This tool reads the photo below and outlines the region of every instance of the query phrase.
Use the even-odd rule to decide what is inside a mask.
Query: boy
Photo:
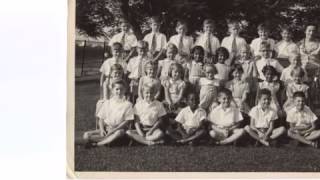
[[[253,50],[253,54],[256,60],[261,58],[261,53],[262,53],[260,49],[261,47],[261,43],[264,42],[268,42],[266,43],[270,44],[270,50],[273,51],[275,50],[275,41],[273,39],[269,38],[269,34],[270,30],[268,26],[265,24],[262,24],[258,25],[257,29],[259,37],[253,40],[252,41],[250,45],[251,49]]]
[[[243,118],[239,109],[235,107],[231,106],[232,92],[229,90],[224,88],[219,91],[218,96],[218,101],[220,105],[213,109],[209,114],[208,119],[212,125],[211,127],[212,129],[209,133],[211,137],[215,140],[216,140],[216,144],[222,144],[220,145],[228,144],[234,142],[244,135],[245,131],[241,128],[239,128],[240,123],[243,119]]]
[[[122,80],[117,80],[112,83],[112,89],[113,97],[110,99],[105,101],[100,109],[97,114],[97,116],[99,119],[99,129],[90,131],[84,133],[83,138],[89,142],[91,146],[102,146],[108,144],[121,137],[125,136],[125,130],[129,122],[134,119],[132,104],[124,98],[126,87],[126,83]]]
[[[162,103],[156,100],[155,101],[155,97],[157,90],[156,86],[152,83],[148,84],[145,84],[143,88],[143,97],[145,98],[137,102],[134,108],[135,118],[135,130],[129,130],[126,132],[128,136],[139,142],[143,144],[149,145],[153,145],[163,143],[162,137],[164,135],[160,128],[161,123],[163,118],[166,114],[166,111]]]
[[[289,56],[289,60],[290,64],[289,66],[283,69],[280,79],[283,83],[284,81],[284,85],[287,85],[293,81],[292,72],[293,69],[297,68],[302,66],[301,61],[300,55],[298,54],[290,54]],[[304,69],[304,73],[303,82],[306,82],[308,79],[307,74]]]
[[[220,47],[220,43],[217,37],[213,35],[214,29],[214,24],[213,20],[209,19],[205,19],[203,23],[203,31],[204,33],[200,35],[197,39],[195,43],[195,46],[200,46],[204,49],[205,53],[205,61],[212,62],[214,58],[216,50]]]
[[[160,58],[163,58],[163,54],[164,55],[167,42],[166,36],[162,33],[159,32],[160,26],[161,25],[160,20],[158,17],[152,17],[151,20],[150,24],[151,26],[151,32],[145,36],[143,40],[147,42],[149,45],[149,52],[150,56],[153,60],[157,62]]]
[[[204,126],[204,122],[206,118],[206,113],[203,109],[198,107],[199,101],[198,97],[196,96],[195,92],[189,92],[187,96],[187,104],[188,106],[182,109],[179,113],[175,119],[175,122],[176,120],[178,126],[176,130],[174,130],[168,129],[168,134],[179,143],[185,143],[194,144],[194,141],[199,138],[205,133]]]
[[[138,56],[131,58],[129,62],[127,68],[128,73],[129,71],[129,75],[128,77],[130,80],[130,91],[132,94],[132,102],[135,102],[135,100],[138,95],[138,91],[139,79],[143,76],[145,76],[145,72],[144,69],[145,65],[149,60],[148,56],[147,55],[148,47],[148,43],[144,41],[139,41],[137,44],[137,48]]]
[[[230,36],[226,37],[222,40],[221,46],[227,48],[228,51],[230,55],[230,57],[226,64],[231,65],[232,65],[237,57],[238,56],[240,55],[240,50],[243,46],[247,45],[246,40],[239,36],[240,29],[239,22],[235,21],[232,21],[228,23],[228,30],[230,34]]]
[[[257,62],[256,60],[256,66],[258,71],[258,75],[259,79],[264,80],[265,80],[265,78],[263,74],[262,69],[267,65],[273,66],[279,74],[282,72],[283,68],[280,63],[276,60],[271,58],[271,52],[272,54],[271,48],[269,43],[265,42],[261,42],[260,47],[261,60],[260,58]]]
[[[124,51],[123,59],[124,59],[126,63],[132,56],[135,51],[137,40],[136,36],[132,33],[130,31],[130,25],[128,21],[124,20],[122,20],[121,25],[121,32],[117,34],[112,37],[109,43],[109,46],[112,46],[113,43],[117,42],[122,44]]]
[[[250,125],[245,126],[245,131],[252,137],[257,140],[261,143],[266,146],[269,146],[269,139],[273,140],[279,137],[286,132],[285,128],[283,126],[276,128],[274,128],[274,121],[278,119],[277,112],[273,109],[270,107],[271,97],[271,93],[272,92],[267,89],[261,89],[259,92],[259,97],[258,105],[254,107],[250,110],[249,115],[251,119],[250,121]]]
[[[101,74],[100,79],[100,87],[102,88],[104,82],[106,78],[111,78],[110,75],[111,75],[110,72],[111,67],[115,64],[119,64],[122,66],[124,73],[125,74],[126,74],[127,64],[122,58],[122,53],[123,49],[122,48],[122,44],[117,42],[116,42],[112,44],[112,51],[113,57],[110,58],[105,60],[102,65],[100,69]]]
[[[288,136],[300,142],[311,146],[315,148],[318,148],[318,141],[317,141],[320,137],[320,130],[316,129],[316,125],[315,123],[318,118],[317,117],[310,109],[310,108],[305,105],[305,99],[306,101],[305,93],[299,91],[294,93],[293,97],[294,99],[294,103],[295,107],[294,107],[287,112],[287,122],[290,123],[290,127],[288,131]]]

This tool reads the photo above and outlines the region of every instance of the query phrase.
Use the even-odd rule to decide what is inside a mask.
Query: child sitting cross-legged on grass
[[[269,141],[271,139],[273,140],[279,137],[283,134],[284,134],[286,130],[283,126],[276,128],[274,128],[274,121],[278,119],[277,111],[274,109],[270,107],[271,99],[271,91],[267,89],[261,89],[259,92],[258,101],[258,105],[254,107],[250,110],[249,115],[251,119],[250,124],[245,127],[246,132],[248,132],[250,136],[257,140],[261,143],[266,146],[270,146]]]
[[[113,95],[111,99],[105,101],[102,105],[97,115],[99,119],[99,129],[88,131],[84,133],[83,138],[88,141],[90,145],[95,146],[102,146],[108,144],[121,137],[125,134],[125,130],[129,122],[134,119],[134,115],[132,105],[129,101],[127,101],[125,97],[126,83],[122,80],[117,80],[112,83],[112,95]]]
[[[134,107],[135,119],[135,130],[129,130],[126,132],[128,136],[140,143],[148,145],[152,145],[164,143],[163,142],[162,138],[164,134],[160,128],[162,118],[166,115],[166,111],[162,103],[156,100],[155,99],[155,95],[157,91],[155,86],[152,82],[148,84],[146,84],[142,87],[143,89],[143,99],[138,101]]]
[[[293,94],[294,103],[294,107],[287,111],[287,122],[291,123],[290,124],[290,127],[288,131],[288,136],[298,141],[316,148],[318,148],[318,141],[320,137],[320,130],[316,129],[316,125],[315,122],[318,118],[317,117],[310,109],[310,108],[305,105],[306,98],[305,93],[301,91],[298,91]]]
[[[198,96],[194,93],[196,92],[189,92],[187,96],[187,104],[188,106],[182,109],[174,120],[177,122],[177,129],[174,130],[169,128],[167,131],[168,135],[179,143],[185,143],[194,144],[194,141],[198,139],[200,137],[205,133],[204,126],[204,121],[206,118],[206,113],[203,109],[198,107],[199,101]]]
[[[234,142],[242,136],[245,132],[242,128],[239,128],[240,123],[243,119],[242,115],[241,114],[240,109],[231,105],[232,93],[230,90],[226,89],[221,89],[218,94],[218,101],[220,105],[213,109],[209,114],[208,119],[211,123],[212,124],[211,128],[212,128],[209,133],[211,137],[215,140],[216,140],[216,144],[222,144],[220,145],[228,144]]]

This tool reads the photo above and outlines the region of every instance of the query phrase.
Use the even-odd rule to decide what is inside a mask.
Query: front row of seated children
[[[217,99],[219,104],[211,108],[207,114],[205,110],[199,106],[198,95],[191,91],[187,93],[187,106],[182,108],[174,119],[174,123],[166,123],[168,113],[163,103],[155,99],[157,88],[155,84],[151,82],[144,84],[142,88],[143,98],[138,101],[134,106],[125,98],[126,84],[124,80],[115,80],[112,84],[111,89],[113,96],[109,99],[103,102],[97,114],[99,121],[99,128],[95,130],[84,133],[84,139],[89,141],[91,146],[102,146],[110,143],[126,134],[131,138],[136,141],[143,144],[150,145],[160,144],[164,143],[164,135],[166,134],[178,143],[188,143],[192,144],[198,142],[207,133],[215,143],[221,145],[233,143],[247,133],[253,138],[265,146],[269,146],[271,142],[287,132],[284,126],[275,127],[275,121],[279,121],[278,115],[276,110],[270,106],[272,99],[272,95],[271,91],[265,88],[259,90],[258,104],[252,108],[248,114],[250,117],[250,124],[244,126],[240,123],[245,119],[237,106],[232,105],[233,98],[230,90],[222,88],[218,91]],[[294,107],[287,111],[287,117],[286,121],[289,123],[288,136],[300,142],[311,146],[317,148],[320,135],[320,130],[316,129],[315,121],[317,120],[316,115],[305,104],[305,92],[298,91],[293,94]],[[128,126],[133,123],[134,129]],[[175,77],[176,70],[171,76]]]

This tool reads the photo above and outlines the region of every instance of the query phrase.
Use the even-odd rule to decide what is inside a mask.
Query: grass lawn
[[[75,170],[80,171],[173,171],[215,172],[235,172],[239,171],[252,172],[260,171],[275,172],[320,172],[320,150],[307,147],[297,147],[290,144],[287,144],[278,148],[252,147],[217,146],[213,147],[202,145],[193,147],[187,145],[183,146],[165,145],[148,147],[140,145],[135,145],[130,147],[122,145],[114,145],[110,147],[101,147],[89,149],[85,149],[83,145],[75,145]],[[75,111],[76,115],[75,126],[75,132],[76,138],[80,138],[84,131],[94,129],[95,125],[94,115],[95,109],[95,104],[98,99],[99,86],[98,82],[85,82],[81,83],[76,83],[76,104]]]

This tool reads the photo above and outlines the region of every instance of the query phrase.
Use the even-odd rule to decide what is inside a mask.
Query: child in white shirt
[[[170,43],[168,43],[167,48],[166,54],[167,58],[158,62],[158,66],[157,77],[159,77],[162,82],[168,79],[169,70],[171,65],[171,64],[175,63],[175,58],[178,51],[176,46],[174,44]]]
[[[260,38],[253,39],[250,45],[252,50],[253,50],[253,54],[256,60],[261,58],[262,51],[260,50],[261,46],[261,43],[264,42],[268,43],[270,46],[270,50],[271,52],[275,50],[275,41],[271,38],[269,38],[269,34],[270,30],[268,26],[265,24],[261,24],[259,25],[258,25],[257,29],[259,37]]]
[[[276,128],[274,128],[274,121],[278,119],[277,113],[276,110],[270,107],[271,97],[271,92],[267,89],[261,89],[260,92],[258,99],[259,99],[258,104],[258,105],[254,107],[250,110],[249,115],[251,119],[250,121],[250,125],[245,126],[245,129],[248,134],[255,139],[261,143],[266,146],[270,146],[269,140],[273,140],[279,137],[286,132],[285,128],[283,126]]]
[[[230,57],[227,62],[228,65],[232,65],[237,57],[240,55],[240,50],[242,47],[247,45],[245,39],[239,36],[240,30],[239,22],[235,21],[232,21],[228,23],[228,30],[230,34],[230,36],[226,37],[222,40],[221,46],[227,48],[228,51],[230,55]]]
[[[190,82],[193,85],[197,84],[200,78],[203,77],[204,77],[204,68],[203,70],[204,64],[204,49],[200,46],[195,46],[192,50],[192,60],[191,62],[186,64],[185,75],[185,80]]]
[[[283,69],[280,79],[284,84],[286,86],[292,82],[293,82],[292,71],[294,69],[302,66],[301,59],[299,54],[290,54],[289,57],[290,65],[287,67]],[[303,70],[305,75],[304,76],[302,79],[303,82],[307,82],[308,80],[307,74],[303,68],[302,71]]]
[[[288,136],[300,142],[311,146],[315,148],[318,148],[318,141],[317,141],[320,137],[320,130],[316,128],[316,123],[315,123],[318,118],[317,117],[310,109],[310,108],[305,105],[305,101],[306,97],[304,92],[295,92],[293,96],[294,100],[295,107],[294,107],[288,111],[287,120],[287,121],[290,125],[290,127],[288,131]]]
[[[187,104],[188,106],[182,109],[179,113],[175,119],[178,125],[176,130],[174,130],[168,129],[167,131],[169,135],[179,143],[185,143],[189,142],[190,144],[194,144],[194,142],[202,136],[205,132],[204,126],[204,122],[206,119],[206,113],[203,109],[198,107],[199,100],[198,99],[194,91],[187,94]]]
[[[164,142],[162,138],[164,134],[160,128],[161,123],[163,118],[166,114],[166,111],[162,103],[156,100],[155,101],[156,87],[152,84],[145,84],[143,87],[143,95],[144,99],[138,101],[134,107],[135,119],[135,130],[129,130],[126,132],[128,136],[140,143],[150,145],[160,144]]]
[[[130,31],[130,25],[128,21],[124,20],[122,20],[121,25],[121,32],[115,35],[111,38],[109,42],[109,46],[112,46],[113,44],[113,43],[117,42],[122,44],[124,51],[123,58],[125,62],[129,62],[128,61],[132,56],[134,54],[136,45],[137,43],[137,39],[135,35],[131,32]]]
[[[181,20],[180,20],[177,22],[176,29],[177,34],[172,36],[169,40],[168,43],[173,43],[178,49],[178,56],[176,56],[176,59],[178,63],[183,64],[188,61],[189,63],[191,50],[193,46],[193,38],[190,36],[188,36],[186,35],[187,31],[187,24],[185,21]]]
[[[167,42],[166,36],[163,33],[159,32],[160,27],[161,23],[159,18],[157,17],[152,17],[150,23],[151,29],[152,31],[144,37],[144,41],[148,42],[149,48],[149,54],[151,58],[153,61],[157,61],[164,55]]]
[[[149,57],[147,55],[148,47],[148,43],[144,41],[139,41],[137,44],[137,48],[138,56],[131,58],[129,62],[127,68],[128,73],[129,71],[129,75],[128,77],[130,80],[130,89],[132,103],[133,101],[134,103],[138,95],[138,91],[139,81],[142,76],[145,76],[145,72],[144,70],[145,64],[149,61],[150,61]]]
[[[243,119],[243,118],[239,109],[231,105],[232,94],[230,90],[226,89],[221,89],[218,94],[218,100],[220,104],[219,106],[218,106],[209,113],[208,118],[211,124],[211,129],[209,133],[211,137],[215,140],[216,140],[216,144],[222,144],[220,145],[228,144],[234,142],[244,135],[245,131],[241,128],[239,128],[240,123]]]
[[[217,73],[215,76],[216,79],[220,80],[221,84],[223,84],[223,86],[225,82],[229,80],[229,76],[231,71],[231,66],[227,64],[226,65],[226,61],[229,57],[229,54],[227,49],[223,47],[221,47],[217,49],[216,56],[218,61],[215,65],[216,68],[218,72]]]
[[[156,77],[156,72],[157,66],[155,62],[153,61],[148,61],[145,66],[145,68],[146,76],[144,76],[140,78],[138,90],[139,100],[142,99],[144,99],[143,90],[143,88],[145,85],[152,84],[152,86],[154,86],[156,93],[154,98],[158,100],[160,96],[161,85],[161,81]]]
[[[119,80],[112,83],[112,90],[113,96],[111,99],[107,100],[103,103],[101,108],[97,114],[97,116],[99,119],[99,129],[88,131],[84,133],[83,138],[88,141],[93,146],[102,146],[108,144],[121,137],[125,135],[126,128],[129,122],[134,119],[134,115],[133,111],[132,104],[124,98],[126,88],[126,84],[123,80]]]
[[[205,51],[204,60],[205,63],[213,64],[216,50],[220,47],[220,43],[217,37],[213,35],[215,26],[214,25],[214,21],[210,19],[205,19],[203,23],[203,33],[197,37],[195,44],[197,46],[201,46],[204,50]]]

